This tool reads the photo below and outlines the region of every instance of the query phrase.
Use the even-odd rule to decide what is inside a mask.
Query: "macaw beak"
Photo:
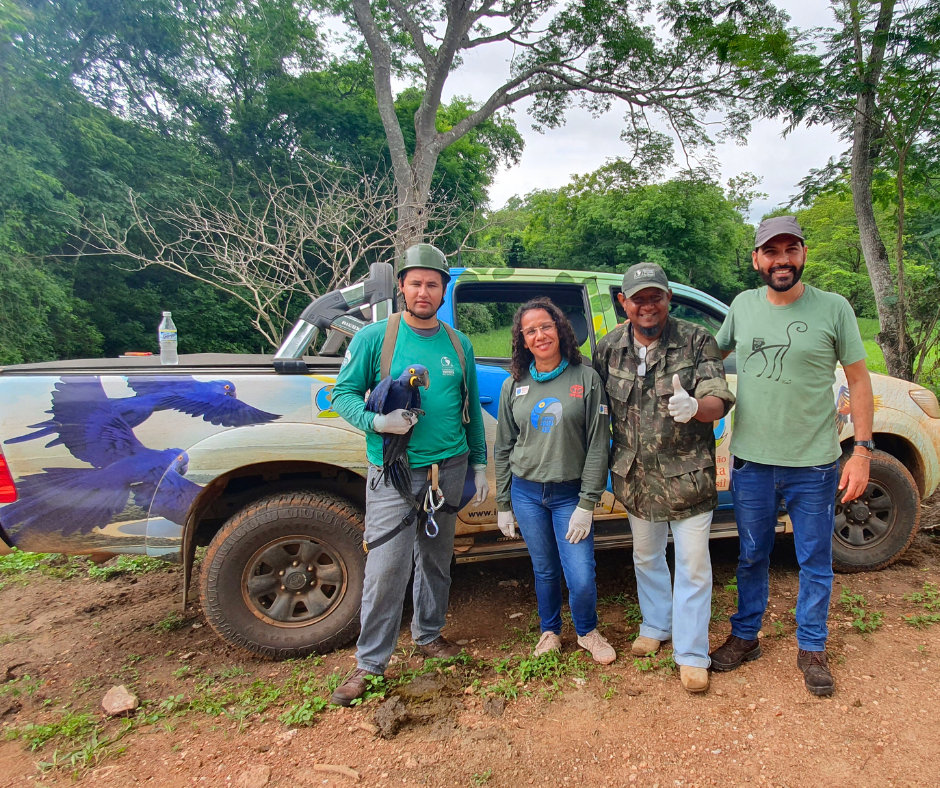
[[[415,388],[419,385],[427,390],[429,387],[429,375],[426,371],[418,375],[412,375],[409,380],[409,385],[411,388]]]

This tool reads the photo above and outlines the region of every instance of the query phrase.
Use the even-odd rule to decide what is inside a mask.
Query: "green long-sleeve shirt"
[[[407,365],[420,364],[428,368],[430,387],[421,391],[421,407],[426,413],[418,419],[409,443],[408,456],[411,467],[423,467],[468,452],[470,464],[486,464],[485,435],[480,405],[474,353],[469,338],[457,331],[466,358],[470,423],[463,425],[462,373],[459,360],[447,332],[442,328],[432,337],[417,335],[402,319],[390,370],[391,377],[398,377]],[[331,407],[348,422],[365,433],[368,459],[373,465],[382,466],[382,436],[371,429],[376,415],[365,410],[365,394],[380,382],[381,356],[387,321],[379,321],[362,329],[353,337],[333,390]]]
[[[520,382],[508,377],[501,389],[497,432],[494,453],[497,489],[497,506],[500,511],[511,510],[511,478],[513,474],[526,480],[541,483],[581,480],[579,507],[593,510],[607,487],[610,432],[607,402],[603,384],[598,374],[588,365],[571,365],[554,380],[538,383],[528,373]]]

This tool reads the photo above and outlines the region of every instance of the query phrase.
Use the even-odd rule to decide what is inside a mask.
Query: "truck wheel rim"
[[[252,612],[263,621],[282,627],[306,626],[327,617],[342,600],[346,590],[348,573],[342,558],[327,544],[311,537],[298,535],[279,538],[264,545],[251,557],[244,571],[241,585],[244,601]]]
[[[859,498],[846,504],[840,501],[845,492],[837,491],[836,500],[834,536],[843,546],[851,550],[869,549],[882,541],[888,536],[893,524],[895,508],[891,495],[887,488],[876,481],[870,481],[865,491]]]

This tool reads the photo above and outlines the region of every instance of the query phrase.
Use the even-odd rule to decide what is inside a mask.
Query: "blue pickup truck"
[[[182,562],[188,589],[196,546],[209,546],[201,565],[200,594],[207,621],[226,641],[262,655],[284,658],[329,650],[349,642],[356,635],[364,566],[362,537],[367,459],[362,435],[331,410],[331,390],[349,337],[369,321],[383,319],[393,307],[395,281],[390,265],[376,264],[364,281],[318,298],[304,312],[275,355],[183,355],[175,367],[161,367],[156,357],[62,361],[0,368],[0,549],[87,554],[99,561],[118,553],[145,554]],[[898,558],[919,529],[920,502],[940,483],[940,407],[932,392],[914,384],[875,374],[875,439],[878,449],[868,490],[859,500],[838,507],[834,544],[837,569],[848,572],[882,568]],[[624,318],[616,299],[621,280],[617,275],[576,271],[455,268],[439,317],[465,332],[474,344],[487,439],[493,445],[500,385],[508,373],[511,317],[517,306],[537,295],[549,295],[567,314],[587,357],[599,339]],[[525,543],[500,536],[494,500],[477,507],[465,506],[458,515],[455,561],[474,562],[525,555]],[[732,414],[715,425],[721,506],[711,530],[715,538],[737,535],[728,490]],[[700,291],[674,283],[673,313],[717,332],[728,307]],[[625,513],[608,492],[596,509],[596,548],[627,548],[632,541]],[[841,440],[849,446],[853,435],[847,387],[839,374],[834,389]],[[735,358],[727,359],[729,379],[734,387]],[[778,530],[790,529],[784,512]]]

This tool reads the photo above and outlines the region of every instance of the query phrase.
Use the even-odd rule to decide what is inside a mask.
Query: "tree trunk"
[[[428,223],[428,205],[431,183],[439,154],[434,144],[418,138],[410,166],[401,171],[396,167],[394,172],[398,201],[398,221],[395,240],[396,250],[400,253],[412,245],[424,241]]]
[[[854,208],[859,227],[861,245],[875,297],[881,330],[876,339],[883,352],[889,374],[907,380],[912,379],[912,362],[906,334],[906,321],[899,299],[886,248],[879,233],[875,218],[872,189],[877,108],[876,90],[880,80],[888,32],[892,24],[894,0],[882,0],[869,60],[866,64],[863,56],[859,28],[858,3],[851,3],[856,47],[857,66],[861,84],[857,97],[853,131],[851,182]]]

